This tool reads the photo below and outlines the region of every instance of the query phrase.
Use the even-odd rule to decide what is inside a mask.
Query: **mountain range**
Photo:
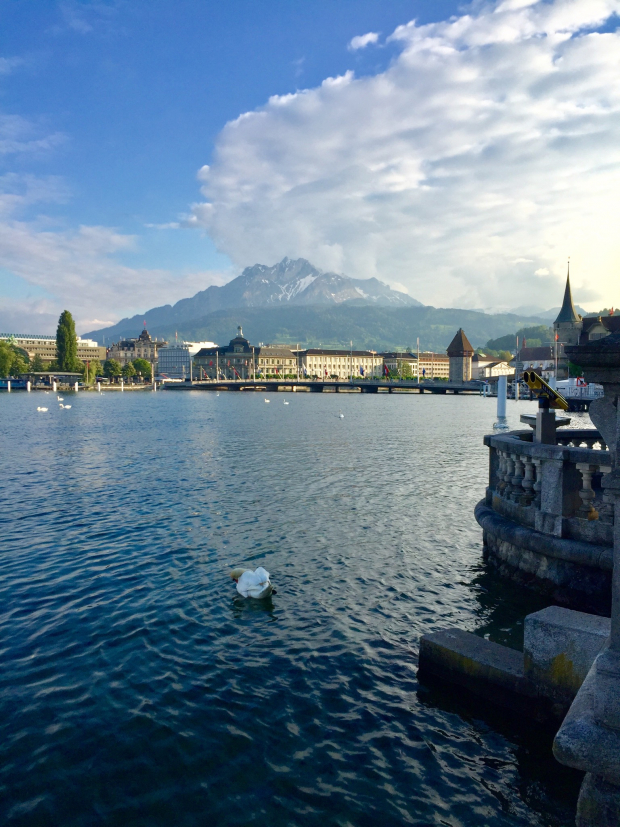
[[[240,323],[251,342],[275,342],[313,346],[349,347],[351,340],[357,348],[384,350],[415,347],[418,337],[422,349],[444,350],[458,328],[462,326],[474,347],[483,346],[490,339],[514,332],[524,325],[541,323],[545,320],[534,315],[504,313],[490,314],[479,311],[426,306],[404,293],[396,291],[377,279],[358,279],[318,269],[304,259],[291,260],[286,258],[274,266],[256,264],[222,287],[212,286],[190,298],[124,319],[114,326],[82,334],[103,344],[139,335],[144,321],[151,336],[173,340],[178,333],[178,338],[193,341],[209,340],[224,343],[233,337]]]
[[[304,259],[293,260],[286,258],[272,267],[260,264],[245,268],[242,274],[223,286],[211,286],[190,298],[180,300],[174,306],[166,305],[123,320],[111,327],[87,333],[85,337],[108,341],[138,335],[144,320],[150,332],[165,326],[180,330],[188,323],[214,312],[231,308],[243,308],[297,306],[329,307],[348,302],[366,303],[375,306],[398,307],[422,306],[420,302],[401,292],[396,291],[377,279],[355,279],[344,275],[321,271]]]

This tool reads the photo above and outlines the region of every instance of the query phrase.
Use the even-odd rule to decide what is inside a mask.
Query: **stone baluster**
[[[504,486],[505,460],[505,455],[504,451],[497,449],[498,463],[496,472],[495,485],[495,489],[501,496]]]
[[[599,509],[599,518],[601,522],[608,524],[613,524],[614,520],[613,498],[609,491],[603,488],[602,504]],[[605,475],[611,472],[611,466],[600,466],[599,470]]]
[[[514,468],[514,462],[511,455],[506,451],[506,468],[504,476],[504,486],[503,495],[505,499],[510,499],[513,488],[512,485],[512,479]]]
[[[532,457],[532,463],[535,469],[535,480],[533,486],[534,496],[534,504],[537,509],[540,509],[541,505],[542,475],[542,458]]]
[[[588,449],[594,449],[594,445],[598,443],[599,439],[598,440],[598,436],[594,437],[589,437],[584,440],[585,444]]]
[[[512,501],[520,504],[524,491],[522,484],[524,477],[523,462],[521,456],[517,453],[512,453],[513,467],[513,474],[511,481],[513,488],[511,494]]]
[[[593,474],[598,468],[598,466],[585,463],[577,463],[576,466],[582,477],[582,487],[579,493],[582,503],[581,507],[577,510],[577,516],[584,519],[595,520],[599,518],[599,514],[594,507],[593,502],[596,494],[592,488],[592,478]]]
[[[522,501],[524,505],[529,506],[535,498],[536,494],[534,489],[535,485],[535,467],[532,458],[526,455],[521,458],[524,464],[525,473],[522,482],[522,486],[524,490]]]

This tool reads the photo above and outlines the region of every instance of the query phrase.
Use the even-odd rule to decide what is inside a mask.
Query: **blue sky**
[[[344,124],[333,113],[346,112],[356,83],[383,124],[375,140],[399,158],[400,168],[429,165],[429,157],[411,161],[419,146],[402,150],[402,135],[414,133],[416,124],[399,125],[390,136],[389,123],[397,123],[419,78],[421,86],[410,98],[411,112],[420,107],[419,94],[440,95],[449,110],[455,75],[446,78],[428,55],[403,82],[397,81],[419,51],[419,27],[464,15],[456,3],[359,0],[289,0],[208,2],[158,0],[122,2],[0,2],[0,176],[6,224],[0,234],[0,327],[28,324],[31,331],[47,329],[57,312],[73,298],[80,323],[88,327],[195,292],[211,283],[222,283],[256,260],[270,265],[285,255],[303,255],[318,264],[361,276],[377,275],[421,299],[439,303],[420,273],[407,282],[414,251],[403,244],[391,259],[375,248],[356,254],[355,215],[341,215],[327,231],[302,212],[296,226],[308,220],[308,233],[284,226],[291,204],[277,210],[278,196],[267,189],[256,168],[267,169],[267,183],[281,176],[290,181],[289,192],[299,185],[293,169],[304,160],[304,142],[317,146],[312,165],[326,152],[323,140],[343,146]],[[512,248],[508,259],[539,273],[530,294],[548,271],[551,280],[541,291],[540,302],[551,302],[562,245],[554,240],[520,256]],[[316,171],[309,198],[315,198],[319,181],[330,180],[330,195],[316,201],[316,210],[340,209],[349,196],[333,186],[346,157],[346,146],[332,164]],[[570,24],[572,32],[615,31],[614,2]],[[444,283],[463,304],[471,291],[461,265],[453,263]],[[400,203],[398,217],[387,211],[370,219],[378,226],[416,216],[413,204]],[[383,78],[402,93],[396,109],[383,108],[379,86]],[[561,2],[538,3],[507,0],[513,18],[525,6],[559,7]],[[354,149],[370,125],[356,108],[361,131],[347,137]],[[391,165],[389,160],[363,158],[359,163],[373,170]],[[351,49],[351,38],[375,32],[367,46]],[[225,127],[241,115],[258,111],[263,119],[249,118],[237,127]],[[265,197],[272,207],[270,227],[261,227]],[[365,192],[364,203],[380,204],[385,192]],[[415,18],[418,27],[389,40],[391,34]],[[305,110],[311,97],[295,93],[315,90],[315,115]],[[333,94],[325,83],[328,78],[346,78]],[[598,301],[594,287],[584,282],[583,297]],[[506,278],[506,264],[494,265],[497,279]],[[207,164],[211,169],[209,181],[196,175]],[[271,238],[271,227],[283,225],[283,236]],[[479,287],[470,304],[483,305]],[[212,204],[209,218],[199,204]],[[502,304],[494,292],[487,304]],[[279,147],[270,155],[257,147]],[[375,262],[367,271],[359,260]],[[350,178],[348,186],[355,190],[358,179]],[[606,158],[616,171],[616,156]],[[616,116],[616,100],[607,102]],[[283,123],[281,109],[291,113]],[[454,254],[463,259],[463,245]]]

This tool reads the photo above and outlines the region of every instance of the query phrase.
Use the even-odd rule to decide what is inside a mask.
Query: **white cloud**
[[[387,70],[373,77],[329,79],[316,88],[270,99],[262,109],[244,114],[222,130],[210,168],[199,175],[206,202],[193,207],[194,224],[205,227],[221,249],[240,266],[302,255],[322,267],[402,283],[415,298],[440,306],[513,306],[532,302],[551,307],[559,302],[568,254],[575,286],[603,295],[607,303],[620,304],[620,246],[618,202],[620,187],[620,36],[592,31],[620,9],[620,0],[556,0],[552,2],[505,1],[501,3],[477,3],[464,15],[421,27],[414,22],[399,27],[390,39],[402,49]]]
[[[370,32],[363,35],[353,37],[348,45],[349,50],[353,51],[365,48],[366,46],[378,43],[379,34],[374,32]]]
[[[117,321],[123,316],[184,298],[212,284],[224,284],[230,275],[217,272],[172,272],[167,270],[130,267],[118,262],[117,254],[138,249],[138,239],[108,227],[82,226],[76,229],[67,229],[44,215],[28,220],[23,217],[23,212],[37,203],[66,200],[70,194],[61,179],[10,174],[0,177],[0,269],[13,274],[34,288],[35,297],[14,301],[3,295],[0,313],[0,328],[12,330],[27,326],[29,332],[47,332],[51,323],[65,307],[72,311],[79,331],[96,328],[103,312],[105,320]],[[4,292],[0,275],[0,296]]]

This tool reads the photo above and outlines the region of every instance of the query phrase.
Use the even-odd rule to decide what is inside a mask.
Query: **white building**
[[[27,352],[31,361],[37,355],[45,362],[53,362],[56,358],[56,337],[49,335],[27,334],[0,334],[0,340],[10,341],[16,346]],[[83,362],[98,360],[102,362],[106,359],[106,348],[98,345],[96,341],[77,337],[77,358]]]
[[[365,377],[369,378],[382,376],[383,370],[383,356],[372,351],[325,349],[312,348],[306,350],[298,351],[301,378],[309,378],[316,377],[320,379],[330,378],[347,379],[351,376],[355,378]]]

